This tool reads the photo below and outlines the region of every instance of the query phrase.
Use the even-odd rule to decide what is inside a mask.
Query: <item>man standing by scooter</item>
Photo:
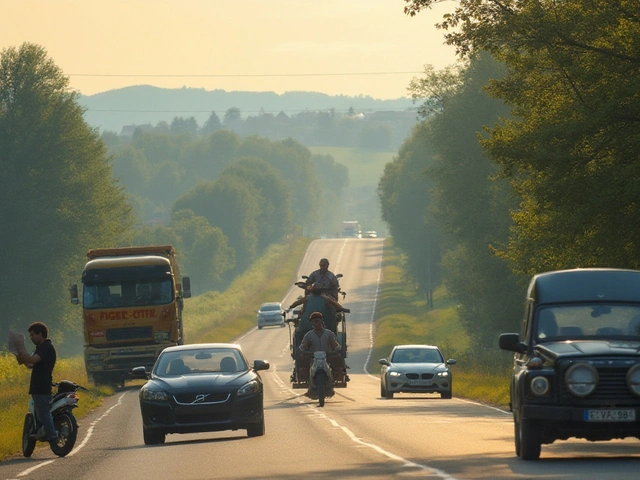
[[[48,442],[56,442],[58,437],[50,410],[50,403],[52,391],[53,371],[57,358],[55,349],[48,337],[48,328],[43,322],[34,322],[28,328],[28,332],[32,341],[36,347],[35,351],[31,356],[25,351],[19,351],[16,357],[19,364],[23,364],[32,369],[29,392],[32,396],[38,421],[44,428],[44,433],[39,430],[38,436],[45,435]]]

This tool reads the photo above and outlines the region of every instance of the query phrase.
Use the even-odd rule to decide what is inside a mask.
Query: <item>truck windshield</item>
[[[84,283],[83,304],[85,308],[92,309],[119,307],[170,304],[173,300],[173,288],[171,278],[153,280],[147,279],[103,282],[97,283]]]
[[[541,342],[548,341],[574,339],[589,337],[593,339],[619,338],[623,336],[629,340],[640,341],[640,305],[600,304],[589,304],[562,306],[544,307],[537,312],[536,333],[536,339]]]

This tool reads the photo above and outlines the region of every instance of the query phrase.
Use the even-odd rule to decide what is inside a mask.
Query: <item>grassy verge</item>
[[[397,344],[420,343],[438,345],[446,358],[456,358],[457,364],[452,367],[454,383],[454,395],[507,409],[509,400],[509,382],[510,370],[502,359],[497,363],[490,358],[479,358],[472,352],[470,341],[457,319],[455,303],[448,298],[446,290],[440,287],[434,294],[434,309],[428,310],[426,297],[415,290],[410,282],[406,280],[407,276],[402,267],[403,259],[402,254],[387,239],[385,246],[382,280],[377,314],[375,344],[370,371],[379,372],[380,367],[376,360],[387,356],[393,346]]]

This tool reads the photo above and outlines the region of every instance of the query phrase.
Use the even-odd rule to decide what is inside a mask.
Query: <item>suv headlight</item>
[[[595,389],[598,383],[599,377],[597,370],[591,365],[583,363],[578,363],[568,369],[565,375],[565,383],[570,393],[580,398],[583,398],[591,394]]]
[[[549,380],[545,377],[541,376],[537,376],[532,378],[530,382],[530,389],[533,394],[538,396],[542,396],[548,393],[550,386]]]
[[[640,364],[637,364],[630,368],[626,376],[626,381],[629,388],[636,396],[640,396]]]

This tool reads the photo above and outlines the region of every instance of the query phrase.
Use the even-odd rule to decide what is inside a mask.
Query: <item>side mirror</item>
[[[389,366],[390,364],[390,362],[385,358],[379,360],[379,364]]]
[[[505,333],[500,335],[499,340],[499,347],[504,350],[511,351],[518,353],[525,353],[527,350],[527,345],[520,341],[518,333]]]
[[[342,278],[343,276],[343,274],[339,273],[336,275],[336,278]]]
[[[446,361],[446,364],[449,365],[455,365],[457,363],[455,359],[450,359]]]
[[[182,279],[182,294],[183,298],[191,298],[191,294],[190,279],[188,276],[183,276]]]
[[[149,375],[146,371],[146,370],[144,366],[140,366],[132,369],[131,374],[131,378],[134,379],[148,379]]]
[[[254,360],[253,369],[254,371],[267,370],[271,367],[268,361],[262,360]]]
[[[77,284],[74,284],[69,287],[70,298],[71,296],[70,300],[72,304],[77,305],[79,304],[78,292],[78,288]]]

